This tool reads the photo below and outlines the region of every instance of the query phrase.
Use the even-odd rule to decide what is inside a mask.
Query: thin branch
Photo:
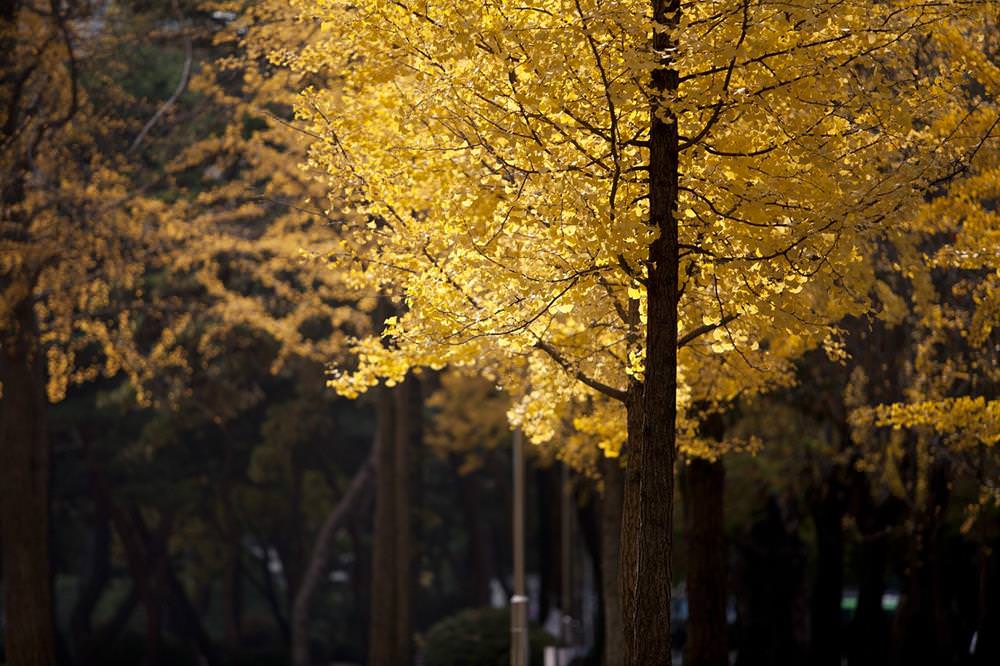
[[[187,88],[190,78],[193,59],[193,47],[190,35],[185,37],[185,60],[179,82],[173,93],[159,108],[143,127],[126,152],[128,156],[136,151],[151,129],[172,107]]]
[[[613,399],[624,403],[626,399],[627,395],[626,391],[609,386],[586,375],[580,370],[574,371],[570,362],[561,355],[554,347],[539,339],[534,346],[548,355],[567,372],[571,373],[574,378],[591,388]]]
[[[701,325],[685,334],[678,340],[677,347],[679,349],[690,343],[699,337],[716,329],[727,325],[734,320],[739,318],[740,314],[730,314],[723,317],[721,321],[714,323]]]

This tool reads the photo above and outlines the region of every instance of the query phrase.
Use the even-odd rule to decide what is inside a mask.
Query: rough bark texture
[[[56,662],[49,546],[49,503],[50,465],[46,427],[43,362],[31,297],[14,306],[14,318],[0,341],[0,382],[3,388],[0,403],[0,535],[4,589],[5,645],[8,663],[18,666],[50,666]]]
[[[621,591],[619,584],[620,559],[619,554],[621,525],[624,494],[624,474],[618,459],[604,458],[603,463],[604,492],[600,502],[601,576],[604,628],[604,651],[603,662],[605,666],[616,666],[623,663],[625,651]]]
[[[668,30],[655,30],[652,48],[662,56],[660,66],[652,73],[649,149],[649,188],[650,224],[658,229],[659,236],[650,246],[648,259],[646,357],[643,384],[630,386],[626,400],[629,435],[621,556],[626,665],[654,666],[671,663],[670,625],[673,469],[675,455],[678,274],[678,242],[676,216],[678,173],[678,134],[664,99],[678,86],[678,75],[670,63],[671,41]],[[671,26],[678,20],[680,0],[652,0],[653,18],[656,25]]]
[[[722,460],[712,461],[695,458],[684,465],[681,473],[684,531],[686,541],[687,567],[686,589],[689,612],[684,650],[684,662],[686,666],[727,666],[729,662],[726,615],[727,593],[727,552],[724,534],[724,502],[725,474]]]
[[[333,537],[365,497],[365,491],[372,474],[372,462],[368,459],[355,475],[343,496],[324,521],[314,544],[307,567],[293,604],[291,625],[292,639],[292,653],[294,666],[309,666],[311,659],[309,651],[309,613],[311,599],[322,581],[327,570],[333,546]]]

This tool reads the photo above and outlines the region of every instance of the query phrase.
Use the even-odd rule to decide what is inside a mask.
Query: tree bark
[[[350,514],[354,512],[359,504],[364,498],[367,485],[371,478],[372,470],[372,460],[365,461],[355,475],[344,495],[326,518],[315,541],[304,575],[293,604],[291,625],[293,666],[309,666],[311,662],[309,651],[309,607],[311,599],[321,583],[328,566],[333,546],[333,538]]]
[[[395,617],[398,664],[404,666],[411,663],[413,650],[412,607],[414,572],[413,527],[411,506],[413,502],[413,481],[412,458],[422,436],[422,410],[421,387],[419,380],[411,374],[394,393],[395,423],[394,441],[395,495],[395,570],[396,602]]]
[[[50,460],[46,427],[46,399],[44,391],[44,361],[29,287],[28,296],[14,306],[12,320],[4,323],[3,337],[0,341],[0,454],[0,542],[4,588],[5,645],[8,663],[18,666],[51,666],[56,660],[50,561],[49,523]]]
[[[603,662],[604,666],[615,666],[624,663],[625,653],[621,591],[619,583],[620,558],[619,553],[624,491],[624,473],[618,459],[606,458],[602,461],[603,471],[604,492],[600,502],[601,576],[604,626],[604,649]]]
[[[687,555],[687,572],[686,589],[689,613],[686,626],[687,634],[684,650],[684,662],[686,666],[728,666],[728,651],[726,609],[727,601],[727,552],[724,533],[724,504],[725,472],[722,460],[710,461],[694,457],[682,469],[683,516]]]
[[[395,471],[393,395],[388,389],[378,388],[375,399],[377,426],[374,451],[375,473],[375,508],[373,538],[371,604],[369,647],[369,665],[374,666],[395,666],[398,662],[395,616],[396,598],[396,582],[394,574],[395,525]]]
[[[624,623],[626,639],[626,665],[656,666],[671,663],[670,611],[673,490],[673,465],[675,460],[678,297],[678,233],[676,219],[679,149],[676,119],[672,117],[666,100],[678,88],[678,74],[671,64],[672,44],[669,29],[679,21],[680,0],[652,0],[654,26],[652,46],[661,61],[653,72],[650,105],[649,166],[649,223],[660,235],[649,245],[647,292],[646,357],[643,383],[629,386],[626,402],[629,435],[621,551]]]

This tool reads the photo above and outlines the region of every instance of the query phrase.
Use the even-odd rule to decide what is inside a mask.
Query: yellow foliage
[[[644,378],[647,247],[658,234],[647,218],[650,75],[661,55],[651,51],[648,3],[637,0],[544,0],[482,3],[292,0],[304,21],[321,28],[314,43],[273,56],[306,75],[328,78],[304,89],[296,111],[313,136],[307,168],[326,174],[336,202],[346,202],[342,245],[324,255],[332,269],[349,272],[356,284],[393,291],[407,308],[384,333],[355,343],[356,365],[332,379],[333,387],[351,397],[384,379],[397,382],[409,367],[453,365],[485,367],[515,398],[509,416],[536,443],[567,439],[559,434],[576,427],[609,453],[621,447],[621,409],[602,404]],[[712,0],[683,4],[672,38],[678,46],[671,62],[681,81],[676,95],[656,103],[679,128],[680,336],[681,340],[679,407],[706,398],[721,400],[788,380],[789,359],[821,343],[835,359],[845,355],[828,324],[867,309],[874,279],[868,248],[903,223],[926,189],[994,139],[995,102],[969,106],[968,76],[993,76],[989,61],[974,57],[988,13],[979,4],[845,1],[803,4]],[[912,66],[918,60],[934,62],[933,81]]]

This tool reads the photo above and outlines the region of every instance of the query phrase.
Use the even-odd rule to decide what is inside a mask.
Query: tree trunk
[[[153,571],[160,589],[172,611],[172,617],[178,618],[181,629],[201,656],[200,662],[208,666],[221,666],[221,661],[216,653],[213,643],[200,618],[198,613],[172,568],[168,548],[173,520],[169,514],[163,518],[155,533],[146,525],[139,507],[132,507],[128,513],[131,517],[131,528],[139,539],[142,550],[141,557],[149,564],[146,569]]]
[[[534,475],[537,492],[535,499],[538,516],[535,541],[538,545],[539,597],[539,618],[542,623],[547,622],[550,614],[561,607],[562,589],[561,567],[562,559],[562,542],[560,538],[560,500],[558,478],[555,465],[536,468]]]
[[[606,458],[602,461],[603,471],[604,492],[600,502],[601,574],[604,627],[604,649],[603,662],[604,666],[615,666],[624,663],[625,653],[621,592],[619,581],[620,558],[619,553],[624,491],[624,473],[618,459]]]
[[[675,454],[676,416],[678,269],[678,234],[676,220],[679,148],[676,122],[665,101],[678,88],[678,74],[671,64],[672,46],[669,27],[678,24],[680,0],[652,0],[654,25],[652,47],[662,60],[652,74],[649,147],[649,223],[660,235],[649,245],[647,295],[646,358],[642,386],[632,382],[626,400],[629,436],[621,553],[624,623],[626,639],[626,665],[657,666],[671,663],[670,609],[673,490],[673,469]]]
[[[55,639],[49,545],[49,508],[50,464],[46,425],[46,400],[44,392],[44,363],[31,296],[14,305],[12,321],[5,322],[0,348],[0,487],[0,542],[4,588],[5,645],[8,663],[18,666],[49,666],[55,663]]]
[[[226,644],[229,651],[234,653],[240,646],[242,635],[243,592],[242,587],[243,578],[242,563],[242,535],[232,519],[231,510],[226,508],[226,535],[223,589]]]
[[[89,570],[79,587],[78,596],[71,615],[70,626],[75,662],[81,664],[89,664],[93,662],[93,654],[96,647],[93,626],[93,614],[111,577],[111,526],[108,514],[96,506],[92,548],[89,557]]]
[[[393,403],[393,395],[388,389],[378,388],[376,394],[376,413],[377,425],[374,454],[375,472],[375,508],[373,536],[371,607],[368,663],[372,666],[395,666],[398,662],[395,616],[396,598],[396,587],[394,559],[395,541],[395,467]]]
[[[841,648],[843,644],[841,628],[841,601],[843,593],[843,555],[844,549],[842,529],[842,521],[845,510],[842,485],[839,479],[839,470],[834,469],[823,484],[820,497],[813,504],[812,511],[815,525],[817,545],[817,563],[811,599],[811,664],[818,666],[841,666]]]
[[[900,665],[918,663],[944,663],[952,648],[946,620],[941,567],[943,522],[949,496],[950,479],[944,464],[938,463],[929,471],[926,504],[918,509],[913,516],[914,532],[911,536],[905,574],[905,591],[895,618],[897,638],[893,641],[896,652],[892,663]]]
[[[763,516],[757,516],[744,545],[743,558],[745,562],[744,586],[746,596],[746,621],[736,666],[799,666],[807,663],[807,637],[801,620],[807,613],[805,601],[805,551],[795,525],[789,525],[784,510],[775,496],[767,498]]]
[[[983,544],[984,550],[982,554],[987,560],[981,569],[980,592],[980,615],[977,627],[977,643],[972,662],[975,666],[985,666],[1000,663],[1000,539],[994,538],[990,545]]]
[[[243,594],[242,529],[235,509],[233,505],[232,488],[235,447],[234,442],[229,439],[228,433],[224,431],[222,444],[224,448],[224,464],[222,474],[218,484],[218,492],[221,508],[222,528],[224,536],[224,570],[222,588],[226,646],[231,653],[235,654],[241,644],[242,632]]]
[[[309,651],[309,605],[313,595],[318,588],[328,567],[333,545],[333,538],[348,516],[355,511],[358,505],[364,498],[367,485],[371,477],[372,463],[370,459],[365,461],[357,472],[343,496],[324,521],[315,542],[301,583],[295,598],[292,611],[292,653],[294,666],[309,666],[311,662]]]
[[[850,666],[882,666],[888,662],[888,621],[882,606],[882,600],[885,590],[885,572],[887,557],[886,537],[879,535],[867,535],[862,531],[863,541],[858,548],[858,601],[857,608],[851,622],[851,636],[848,662]]]
[[[459,471],[460,462],[457,456],[452,456],[451,463],[462,504],[461,509],[468,540],[465,567],[466,580],[465,591],[466,604],[472,607],[480,607],[488,605],[490,600],[490,567],[488,561],[488,550],[485,537],[486,526],[480,511],[481,505],[480,481],[478,472],[463,474]]]
[[[901,500],[891,497],[876,502],[872,495],[871,478],[864,472],[854,470],[850,474],[850,509],[860,533],[860,542],[857,552],[858,598],[857,608],[850,625],[850,637],[848,645],[848,662],[850,666],[883,666],[889,662],[889,619],[882,606],[883,596],[886,590],[886,569],[889,556],[889,534],[891,527],[900,521],[904,506]]]
[[[694,457],[681,470],[684,530],[687,549],[687,571],[686,590],[689,610],[686,642],[684,648],[684,662],[686,666],[728,666],[728,651],[726,609],[727,601],[727,552],[724,533],[724,504],[725,472],[722,460],[712,461]]]
[[[150,581],[151,576],[158,567],[158,563],[147,550],[146,542],[135,520],[138,511],[133,511],[131,516],[114,501],[108,481],[102,470],[95,463],[91,469],[95,497],[99,510],[108,515],[122,545],[128,571],[133,580],[135,591],[146,611],[146,640],[147,644],[144,664],[155,665],[159,659],[162,626],[160,602]]]
[[[85,661],[81,656],[77,658],[76,666],[103,666],[106,662],[104,654],[110,651],[115,642],[125,629],[130,621],[136,607],[139,603],[139,599],[135,585],[132,585],[127,595],[118,605],[107,622],[94,632],[93,649]]]
[[[395,583],[396,587],[395,632],[397,644],[398,666],[406,666],[412,662],[412,605],[414,573],[413,532],[412,520],[413,482],[412,457],[422,438],[422,409],[421,386],[419,380],[411,374],[395,392],[395,449],[394,453],[395,481]]]

